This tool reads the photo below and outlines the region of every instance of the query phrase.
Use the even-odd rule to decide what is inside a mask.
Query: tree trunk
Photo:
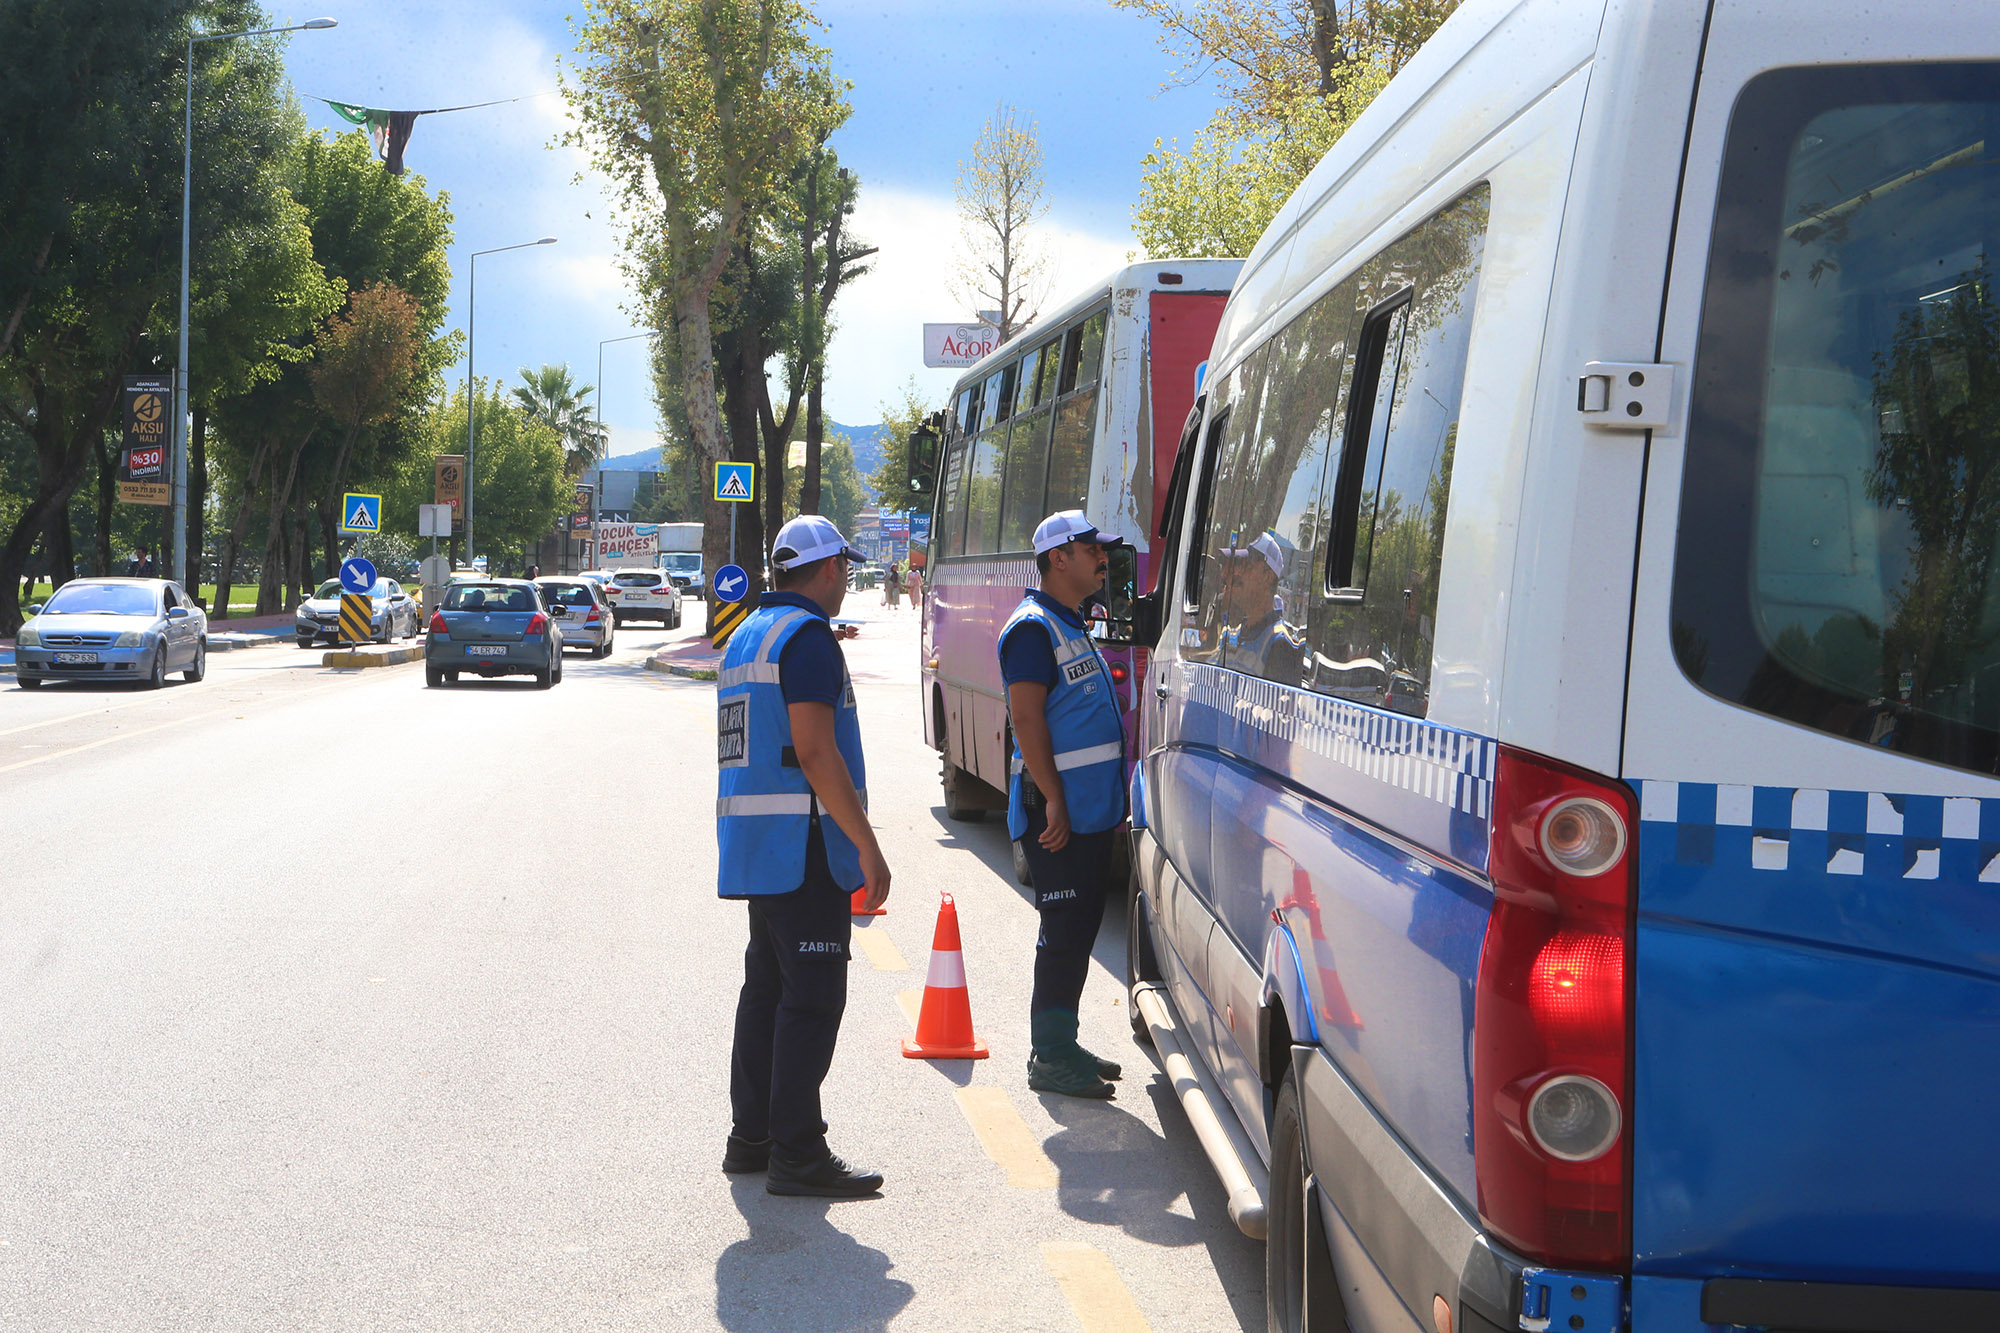
[[[94,562],[99,573],[114,573],[112,541],[112,523],[114,512],[117,449],[101,434],[93,443],[97,464],[95,507]],[[164,561],[155,563],[157,568]]]
[[[817,514],[821,512],[821,473],[824,430],[822,376],[819,364],[810,368],[806,399],[805,442],[806,446],[804,469],[799,500],[800,514]]]
[[[237,510],[220,551],[216,576],[216,604],[211,613],[218,618],[227,619],[233,592],[234,568],[261,476],[270,455],[270,442],[268,438],[260,442],[245,475],[244,488]]]
[[[186,568],[178,574],[190,597],[199,597],[204,574],[205,524],[208,483],[206,452],[207,407],[198,404],[193,413],[190,444],[187,505],[188,540]]]
[[[315,431],[312,427],[291,451],[282,482],[278,481],[275,460],[269,498],[269,522],[255,614],[260,616],[275,614],[284,608],[274,604],[282,597],[289,574],[285,519],[301,456]]]
[[[19,516],[0,551],[0,634],[14,634],[21,622],[19,595],[23,562],[37,535],[41,535],[52,578],[57,584],[75,576],[67,506],[92,456],[91,442],[102,434],[121,393],[123,368],[143,328],[143,319],[129,331],[114,374],[106,375],[78,421],[68,422],[60,400],[38,384],[34,389],[35,413],[31,422],[9,413],[35,443],[37,464],[36,494]]]

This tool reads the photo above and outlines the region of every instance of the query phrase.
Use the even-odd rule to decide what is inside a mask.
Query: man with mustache
[[[1109,671],[1089,636],[1081,607],[1106,582],[1109,549],[1122,539],[1100,531],[1077,509],[1049,515],[1033,534],[1040,588],[1029,590],[1001,631],[998,648],[1015,740],[1009,793],[1008,832],[1024,850],[1041,924],[1034,965],[1028,1081],[1032,1090],[1082,1097],[1111,1098],[1120,1067],[1083,1049],[1078,1042],[1080,999],[1104,906],[1116,830],[1126,817],[1122,722]]]

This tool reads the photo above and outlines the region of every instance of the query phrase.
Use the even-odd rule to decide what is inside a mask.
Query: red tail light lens
[[[546,635],[549,623],[547,615],[541,612],[535,612],[528,623],[525,632],[526,636]]]
[[[435,634],[449,634],[448,627],[442,615],[442,610],[434,611],[428,623],[428,631]]]
[[[1113,682],[1122,683],[1128,679],[1129,671],[1123,663],[1115,662],[1108,665]]]
[[[1629,985],[1633,880],[1631,837],[1636,812],[1630,790],[1612,781],[1503,746],[1496,779],[1490,867],[1497,901],[1486,931],[1476,988],[1473,1073],[1475,1167],[1481,1216],[1506,1242],[1533,1258],[1560,1265],[1621,1266],[1629,1260],[1629,1184],[1624,1132],[1630,1084]]]
[[[594,606],[589,612],[585,619],[585,624],[593,624],[601,622],[602,616],[600,611]]]

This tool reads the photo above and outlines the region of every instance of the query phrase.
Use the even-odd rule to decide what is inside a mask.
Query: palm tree
[[[586,402],[595,386],[574,384],[568,364],[560,365],[546,364],[534,372],[522,367],[520,372],[523,383],[512,390],[520,407],[556,430],[564,442],[566,474],[573,480],[602,459],[607,437]]]

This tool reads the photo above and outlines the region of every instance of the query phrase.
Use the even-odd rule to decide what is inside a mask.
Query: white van
[[[1135,1022],[1156,1042],[1245,1231],[1267,1237],[1270,1326],[1412,1333],[1686,1333],[1733,1328],[1849,1333],[2000,1328],[2000,396],[2000,32],[1992,5],[1920,0],[1468,0],[1328,155],[1263,236],[1229,298],[1154,548],[1169,563],[1139,622],[1158,633],[1142,689],[1130,946]]]

